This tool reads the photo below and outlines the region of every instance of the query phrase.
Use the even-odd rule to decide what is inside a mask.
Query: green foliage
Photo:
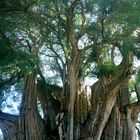
[[[17,0],[1,0],[0,3],[0,8],[13,8],[11,9],[18,8],[27,8],[29,7],[34,3],[36,2],[33,0],[27,0],[29,1],[25,0],[21,0],[23,1]]]
[[[117,75],[121,72],[120,71],[117,66],[113,64],[110,62],[106,62],[98,66],[97,67],[95,71],[95,73],[97,76],[98,77],[104,76],[108,77]]]
[[[89,60],[87,61],[94,62],[92,61],[97,61],[98,58],[101,52],[101,48],[97,47],[95,48],[93,48],[88,58]]]
[[[15,61],[15,65],[20,68],[21,72],[25,74],[26,73],[33,71],[37,66],[37,60],[36,55],[32,54],[27,54],[25,58],[23,60]]]
[[[0,60],[4,59],[7,54],[9,54],[9,51],[7,47],[6,48],[6,44],[4,40],[0,39]]]
[[[130,91],[134,91],[136,82],[134,79],[130,79],[132,80],[129,80],[128,86]]]
[[[2,66],[10,62],[11,61],[13,61],[16,57],[17,56],[14,51],[13,51],[9,48],[8,47],[5,41],[1,39],[0,40],[0,66]]]
[[[129,51],[133,51],[136,56],[140,59],[140,49],[136,46],[140,41],[133,36],[133,32],[140,27],[140,14],[139,10],[140,4],[140,0],[75,0],[78,4],[72,6],[70,11],[70,6],[74,0],[5,0],[0,0],[0,8],[5,8],[15,9],[15,12],[9,12],[4,14],[0,14],[0,31],[7,35],[9,41],[2,38],[0,38],[0,78],[8,76],[11,77],[16,73],[21,73],[24,75],[29,72],[38,67],[39,63],[38,56],[31,51],[37,47],[38,52],[42,58],[42,67],[48,67],[44,70],[44,74],[49,68],[54,75],[49,74],[45,76],[47,83],[59,84],[60,76],[64,74],[64,67],[65,64],[66,82],[70,83],[67,78],[69,71],[69,67],[68,62],[72,62],[72,59],[76,58],[77,53],[73,52],[77,49],[82,56],[80,60],[80,64],[77,64],[79,69],[79,76],[81,79],[91,73],[99,78],[103,76],[107,78],[118,76],[122,71],[115,65],[111,61],[111,51],[113,47],[118,47],[123,57],[127,57]],[[78,42],[78,47],[73,49],[69,39],[69,33],[72,37],[72,40]],[[93,44],[93,48],[83,51],[82,48],[86,49],[89,44]],[[70,18],[72,29],[68,28],[68,20]],[[45,83],[41,81],[37,82],[43,87]],[[133,82],[129,85],[131,90],[134,88]],[[49,48],[45,51],[41,51],[43,47]],[[131,100],[136,101],[136,96],[133,96]],[[93,70],[89,69],[93,63]],[[136,82],[140,82],[139,75]],[[29,45],[27,44],[27,40],[29,41]],[[40,54],[44,52],[44,56]],[[20,11],[16,11],[17,8]],[[79,46],[79,42],[82,42]],[[96,44],[102,44],[97,46]],[[64,61],[64,65],[63,65],[62,61]],[[10,42],[10,44],[6,43]]]
[[[9,70],[13,73],[15,71],[21,71],[23,73],[29,72],[30,71],[36,67],[37,58],[36,58],[35,54],[25,54],[22,56],[20,55],[20,51],[19,53],[14,51],[10,46],[12,44],[7,44],[7,41],[9,40],[5,40],[1,38],[0,41],[0,71],[3,72],[8,72]]]
[[[83,39],[83,43],[86,40],[91,43],[96,42],[102,42],[102,35],[104,34],[105,41],[116,42],[121,42],[122,46],[119,48],[123,56],[127,56],[129,51],[133,51],[138,58],[140,58],[140,51],[136,48],[134,52],[134,44],[138,43],[132,34],[139,26],[140,21],[138,17],[140,17],[139,6],[140,3],[139,0],[117,0],[119,1],[111,0],[104,1],[102,0],[85,0],[80,3],[74,4],[71,11],[69,14],[69,9],[73,1],[63,0],[55,0],[51,1],[39,0],[33,3],[33,0],[25,0],[21,1],[17,0],[7,0],[6,2],[2,1],[2,5],[6,5],[8,7],[15,8],[24,7],[26,12],[8,13],[1,17],[0,26],[3,32],[10,33],[10,42],[12,43],[12,47],[17,49],[17,52],[25,53],[23,58],[19,54],[16,58],[12,58],[12,53],[10,53],[6,46],[5,42],[1,41],[0,46],[4,46],[0,48],[0,58],[3,62],[3,66],[7,69],[16,68],[25,73],[37,67],[37,56],[29,53],[27,44],[25,44],[25,40],[29,40],[32,47],[36,46],[41,44],[45,45],[51,49],[53,45],[54,50],[58,53],[60,57],[64,60],[64,53],[61,52],[64,50],[66,54],[66,56],[70,56],[72,49],[71,45],[68,39],[67,17],[71,18],[73,31],[76,39],[85,35],[87,37]],[[114,76],[120,73],[118,69],[115,65],[111,63],[110,51],[115,45],[102,44],[104,45],[98,45],[89,50],[84,53],[80,68],[81,73],[87,75],[90,70],[89,66],[93,63],[98,65],[94,71],[94,74],[101,76]],[[49,51],[44,53],[47,54],[49,58],[47,64],[50,65],[52,70],[56,70],[59,69],[55,61],[51,61],[52,55]],[[98,64],[97,59],[101,59],[100,60],[102,64]],[[23,38],[20,42],[18,37]],[[5,63],[8,58],[9,62]],[[85,44],[84,43],[81,45],[86,46]],[[102,21],[104,17],[104,21]]]
[[[5,0],[1,0],[0,3],[0,8],[5,8],[6,6],[6,1]]]

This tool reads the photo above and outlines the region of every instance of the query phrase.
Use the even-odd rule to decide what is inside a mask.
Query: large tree
[[[44,140],[48,139],[85,140],[136,140],[136,128],[137,119],[140,109],[139,68],[134,67],[134,62],[140,58],[139,40],[140,30],[139,8],[140,4],[139,0],[117,0],[100,0],[96,1],[90,0],[69,0],[71,1],[55,0],[48,1],[42,0],[28,0],[30,1],[10,0],[6,1],[2,0],[0,4],[0,43],[1,47],[0,56],[0,70],[1,74],[0,83],[0,87],[2,91],[9,86],[24,81],[24,90],[22,94],[22,99],[19,116],[10,115],[0,112],[0,126],[6,140]],[[92,93],[90,93],[84,83],[87,76],[94,80],[96,76],[97,81],[90,87]],[[36,104],[40,101],[44,117],[42,119]],[[54,72],[55,79],[48,76],[48,69]],[[136,93],[135,100],[132,102],[131,91]],[[62,84],[61,88],[57,85],[58,79]]]

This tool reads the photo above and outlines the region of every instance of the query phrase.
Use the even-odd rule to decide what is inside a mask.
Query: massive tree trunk
[[[41,103],[42,109],[43,109],[44,117],[48,115],[48,116],[50,120],[51,130],[57,129],[56,126],[57,128],[55,121],[55,119],[57,115],[60,110],[60,102],[58,100],[54,99],[53,95],[52,95],[54,90],[57,90],[54,88],[58,88],[54,86],[53,88],[55,89],[50,89],[52,88],[51,86],[53,85],[45,84],[47,83],[43,80],[42,80],[38,82],[38,96]],[[58,90],[57,92],[59,92]]]
[[[8,114],[0,112],[0,127],[3,133],[4,140],[17,140],[17,128],[18,116]]]
[[[46,113],[50,115],[52,121],[51,122],[47,121],[46,123],[45,117],[43,120],[39,114],[37,107],[37,87],[36,74],[37,73],[33,72],[28,74],[27,75],[25,79],[25,87],[24,92],[22,97],[22,101],[20,109],[20,113],[19,116],[18,116],[7,114],[0,112],[0,127],[2,131],[4,136],[4,140],[51,140],[55,139],[56,135],[59,140],[57,131],[52,132],[51,130],[57,129],[57,128],[55,120],[59,109],[60,111],[60,105],[59,101],[55,100],[52,95],[51,93],[55,91],[54,86],[47,85],[45,82],[42,87],[39,83],[38,88],[39,89],[40,89],[38,93],[39,94],[38,96],[41,102],[42,106],[45,111],[44,110],[44,115]],[[52,128],[49,127],[49,123],[51,123]],[[50,112],[54,111],[55,115]],[[53,135],[54,133],[55,137]]]
[[[53,93],[55,94],[56,90],[61,90],[57,94],[62,94],[62,89],[54,86],[48,85],[44,80],[42,84],[38,82],[38,93],[37,90],[36,77],[36,73],[34,72],[27,75],[25,85],[25,90],[23,95],[23,99],[19,117],[12,116],[7,116],[4,120],[3,113],[0,113],[0,125],[3,132],[5,140],[50,140],[57,139],[64,140],[62,139],[70,140],[68,139],[81,140],[136,140],[135,125],[138,113],[140,110],[138,104],[130,104],[128,87],[127,82],[129,78],[129,73],[123,73],[119,77],[111,79],[104,80],[104,83],[100,80],[92,86],[92,93],[91,98],[86,96],[86,90],[81,89],[78,79],[78,67],[76,66],[77,62],[72,65],[70,67],[69,77],[70,97],[69,102],[68,113],[61,110],[60,104],[55,98],[52,94]],[[37,96],[38,96],[42,105],[44,113],[45,112],[49,115],[51,128],[42,120],[38,112],[37,107]],[[63,137],[62,126],[65,133],[68,126],[67,137]],[[63,124],[56,125],[56,120],[57,116]],[[55,137],[52,137],[52,132],[47,129],[53,130],[56,129]],[[56,98],[60,100],[61,96]],[[59,138],[57,135],[59,129]],[[11,119],[9,118],[14,117],[11,121]],[[103,88],[105,84],[106,88]],[[74,136],[70,136],[71,133]]]
[[[125,96],[122,93],[126,92],[126,94],[128,94],[128,90],[126,91],[126,89],[125,88],[129,85],[126,85],[129,79],[130,79],[131,67],[129,65],[131,61],[129,61],[129,58],[128,59],[124,59],[121,65],[121,68],[122,66],[125,66],[126,69],[119,76],[113,77],[111,79],[109,77],[102,77],[98,82],[94,84],[92,88],[91,105],[92,105],[91,110],[87,118],[87,120],[85,121],[84,126],[82,127],[81,132],[81,138],[82,140],[101,140],[102,139],[126,140],[126,139],[131,139],[134,140],[136,137],[135,137],[135,123],[136,123],[137,116],[138,114],[137,113],[134,113],[135,119],[133,119],[134,118],[132,114],[132,112],[138,112],[136,106],[130,107],[130,102],[127,101],[125,102],[123,101],[128,99],[128,96]],[[119,102],[119,103],[126,103],[124,107],[124,104],[123,105],[117,105],[117,102]],[[123,95],[122,97],[124,96],[123,100],[121,98],[118,97],[119,95]],[[117,127],[122,128],[122,130],[120,130],[120,133]],[[123,112],[119,110],[123,108],[124,111]],[[113,114],[115,113],[115,119]],[[114,121],[112,120],[113,117]],[[121,92],[121,94],[118,93]],[[115,126],[118,125],[117,127]],[[118,100],[116,101],[116,99]],[[109,119],[110,117],[111,119]],[[109,126],[108,128],[107,126]],[[117,135],[116,133],[118,133]],[[130,134],[128,135],[128,133]],[[132,111],[135,110],[135,111]]]
[[[23,94],[22,106],[21,106],[19,119],[18,126],[18,140],[45,140],[47,139],[47,135],[45,125],[42,120],[38,112],[37,107],[37,100],[36,83],[36,72],[32,72],[34,73],[29,73],[26,78],[25,86],[25,90]]]
[[[139,110],[139,103],[133,104],[130,103],[130,94],[126,84],[118,93],[117,96],[110,98],[110,102],[109,100],[102,102],[101,97],[103,89],[100,85],[100,82],[98,82],[92,87],[93,89],[92,98],[92,105],[91,110],[87,117],[87,119],[83,125],[80,126],[82,126],[81,131],[81,136],[80,140],[106,140],[136,140],[136,133],[135,126]],[[104,105],[109,104],[106,106]]]
[[[117,99],[115,104],[113,108],[110,116],[103,133],[101,140],[136,140],[136,133],[135,126],[137,118],[133,118],[132,110],[133,110],[130,106],[130,94],[127,85],[122,89],[117,97]]]
[[[123,81],[124,85],[120,90],[120,87],[116,85],[114,90],[110,90],[110,92],[107,92],[108,94],[112,92],[118,92],[114,96],[110,97],[110,101],[107,97],[103,96],[103,92],[106,96],[103,87],[100,81],[99,81],[92,86],[91,107],[89,101],[87,97],[85,97],[84,90],[82,91],[79,86],[78,94],[75,95],[74,110],[74,130],[73,135],[74,133],[73,139],[76,140],[80,139],[85,140],[91,140],[95,139],[102,140],[136,140],[135,127],[136,119],[139,111],[138,104],[130,104],[129,92],[127,86]],[[27,77],[25,87],[25,91],[23,95],[23,100],[22,104],[21,113],[19,117],[10,115],[0,113],[0,120],[1,118],[0,125],[3,132],[5,140],[33,140],[31,139],[38,140],[46,140],[50,138],[47,135],[47,129],[44,124],[38,113],[36,105],[36,92],[35,75],[30,73]],[[50,86],[49,90],[54,89],[55,88],[49,85],[46,85],[46,87]],[[100,134],[100,138],[94,136],[98,135]],[[43,102],[47,104],[47,99]],[[51,140],[55,138],[50,136]],[[48,90],[47,87],[43,90]],[[47,109],[49,114],[50,109]],[[43,97],[47,98],[49,97],[45,97],[43,94]],[[66,119],[69,120],[68,116]],[[59,138],[56,139],[62,139],[61,137]],[[120,81],[118,85],[120,86]],[[42,94],[41,92],[37,94]],[[46,96],[49,94],[47,92]],[[55,124],[55,119],[53,120]],[[42,102],[42,101],[44,99],[40,100]],[[56,110],[56,114],[58,113]],[[7,117],[3,116],[6,115]],[[54,102],[51,103],[54,104]],[[103,128],[100,127],[103,126]]]
[[[77,93],[78,95],[78,70],[76,64],[77,66],[76,62],[72,63],[71,63],[69,67],[69,79],[70,95],[69,103],[68,112],[68,116],[69,116],[68,120],[67,135],[67,139],[69,140],[73,140],[74,134],[74,109],[75,97]]]
[[[46,129],[48,130],[46,130],[50,137],[51,136],[52,136],[51,139],[52,137],[58,139],[59,137],[58,132],[58,128],[56,122],[56,118],[61,109],[61,106],[59,98],[61,98],[62,87],[61,89],[60,87],[53,85],[47,84],[44,77],[43,78],[43,74],[41,77],[42,79],[38,81],[37,95],[40,101],[42,108],[43,111],[45,124],[47,128]]]

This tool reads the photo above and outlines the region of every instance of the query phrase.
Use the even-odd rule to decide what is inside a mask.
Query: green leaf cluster
[[[98,77],[104,76],[108,77],[118,75],[120,72],[119,68],[115,65],[110,62],[104,62],[104,63],[98,66],[97,67],[95,73],[97,76]]]

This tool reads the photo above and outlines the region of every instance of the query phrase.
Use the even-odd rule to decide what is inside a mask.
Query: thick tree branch
[[[2,113],[4,112],[0,111],[0,123],[4,122],[3,121],[16,122],[18,118],[18,116],[17,115],[13,115],[6,113]]]
[[[76,39],[73,28],[72,24],[73,25],[72,19],[69,19],[71,18],[67,16],[67,35],[72,47],[73,53],[78,51],[78,45],[77,47],[78,41]]]
[[[80,0],[73,0],[75,1],[71,2],[71,4],[69,8],[68,9],[68,13],[70,13],[72,15],[74,12],[75,7],[80,3]]]
[[[77,41],[73,27],[73,20],[74,10],[77,5],[78,5],[79,1],[80,0],[74,0],[71,4],[71,5],[68,9],[66,16],[67,20],[67,33],[68,39],[71,45],[72,49],[72,55],[75,54],[76,53],[77,55],[78,51],[78,41]],[[72,57],[74,56],[70,56]]]
[[[0,128],[3,133],[4,139],[5,139],[9,140],[7,139],[16,140],[17,138],[17,134],[18,126],[17,128],[18,124],[18,118],[19,120],[18,116],[5,113],[4,113],[0,111]]]
[[[91,48],[94,48],[99,45],[106,45],[104,44],[109,45],[113,45],[115,47],[116,46],[120,47],[122,45],[120,41],[106,40],[105,40],[102,42],[103,41],[99,42],[97,41],[84,47],[84,48],[79,50],[83,53],[86,51]]]
[[[12,75],[10,79],[6,80],[1,80],[0,78],[0,88],[4,87],[2,86],[9,84],[7,85],[12,85],[17,82],[19,82],[20,79],[24,77],[23,76],[21,73],[17,73],[13,75]]]
[[[109,97],[113,96],[118,93],[119,90],[123,87],[124,87],[124,83],[125,85],[131,77],[132,73],[132,64],[131,66],[133,59],[132,60],[132,55],[130,52],[127,57],[128,58],[124,58],[122,62],[123,63],[119,65],[121,73],[113,78],[113,80],[106,86],[105,90],[107,94],[107,98],[111,98]]]
[[[57,56],[60,61],[61,61],[62,65],[66,65],[65,64],[62,58],[55,50],[51,44],[51,47],[48,48],[56,55],[56,58]]]
[[[136,130],[137,130],[139,137],[140,135],[140,130],[136,125]]]
[[[86,26],[86,17],[84,11],[84,7],[82,3],[82,2],[79,3],[81,7],[81,10],[82,22],[80,29],[80,33],[78,35],[77,41],[78,40],[84,35],[87,24]]]

